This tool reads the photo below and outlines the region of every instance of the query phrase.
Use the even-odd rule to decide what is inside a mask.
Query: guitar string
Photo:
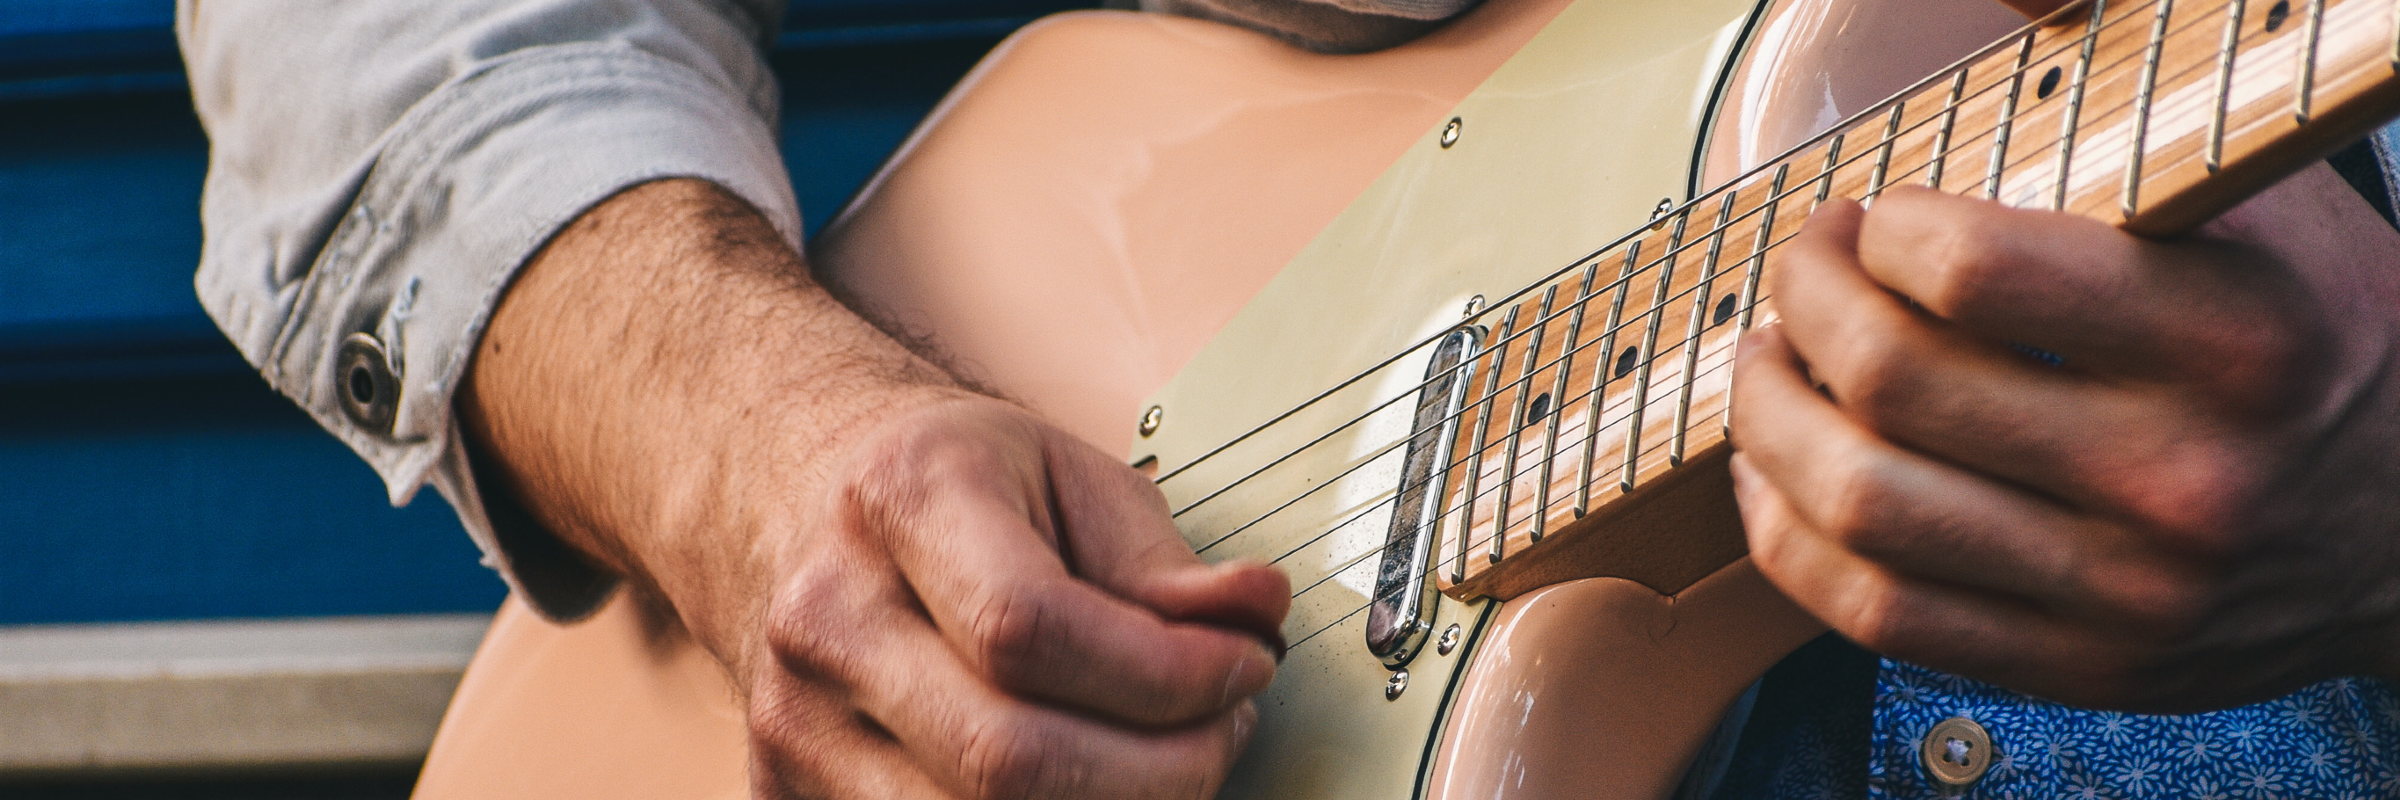
[[[1386,547],[1377,547],[1355,557],[1347,559],[1340,567],[1331,570],[1291,597],[1298,599],[1310,591],[1385,549]],[[1291,647],[1296,647],[1331,629],[1338,627],[1358,613],[1372,607],[1374,602],[1370,601],[1353,609],[1292,642]],[[1429,577],[1439,571],[1442,566],[1441,560],[1436,560],[1433,566],[1416,576],[1420,579]],[[1929,155],[1927,165],[1922,167],[1912,167],[1901,174],[1903,178],[1923,172],[1930,167],[1932,159]],[[1701,374],[1712,374],[1731,365],[1731,361],[1719,361]],[[1795,234],[1775,241],[1760,250],[1763,252],[1777,247],[1793,238]],[[1720,417],[1726,412],[1721,409],[1699,419],[1702,425],[1713,419]],[[1755,298],[1747,307],[1755,308],[1767,301],[1772,295],[1763,295]],[[1520,479],[1525,475],[1535,471],[1532,467],[1518,472],[1508,478],[1511,482]],[[1468,543],[1471,547],[1488,543],[1492,536],[1485,536],[1479,539],[1470,539]],[[1655,454],[1658,449],[1667,446],[1663,442],[1652,444],[1643,454]],[[2170,164],[2170,168],[2181,166],[2193,160],[2192,158],[2184,158]],[[2044,157],[2041,153],[2027,155],[2027,159]],[[2122,106],[2106,108],[2104,113],[2116,110]],[[1506,535],[1506,531],[1495,531],[1494,535]],[[1963,149],[1954,147],[1947,152],[1956,152]],[[1721,353],[1723,348],[1719,348],[1715,353]],[[1279,564],[1284,559],[1280,558],[1276,560]],[[1546,508],[1539,513],[1548,513]],[[1445,511],[1445,517],[1452,513]],[[1453,508],[1462,507],[1453,504]]]
[[[1583,439],[1569,440],[1553,438],[1547,448],[1549,455],[1533,459],[1531,466],[1513,472],[1506,476],[1506,482],[1513,483],[1539,471],[1544,460],[1555,461],[1558,453],[1575,448]],[[1923,165],[1909,167],[1896,176],[1902,181],[1928,171],[1938,158],[1945,159],[1951,155],[1975,148],[1983,135],[1979,133],[1972,133],[1965,140],[1966,144],[1954,146],[1927,156]],[[1379,502],[1344,520],[1326,532],[1305,542],[1274,560],[1278,563],[1328,535],[1379,509],[1384,504]],[[1499,458],[1490,454],[1493,449],[1506,447],[1505,443],[1495,443],[1451,462],[1446,467],[1452,470],[1473,463],[1483,463]],[[1603,417],[1603,422],[1592,430],[1602,433],[1615,428],[1631,416],[1631,410],[1623,408],[1630,395],[1621,395],[1618,402],[1608,407],[1621,409],[1616,415]],[[1520,381],[1528,380],[1572,357],[1572,353],[1595,346],[1596,340],[1585,342],[1521,376]],[[1593,393],[1588,391],[1580,394],[1568,396],[1558,402],[1553,413],[1564,414],[1577,404],[1589,402]],[[1793,238],[1788,235],[1759,247],[1754,254],[1740,260],[1749,261],[1759,258]],[[1716,373],[1725,363],[1715,363],[1706,370],[1695,372],[1689,382],[1695,384]],[[1710,420],[1720,417],[1722,412],[1718,411],[1702,417],[1696,422],[1687,422],[1685,428],[1692,430],[1703,429]],[[1735,342],[1727,342],[1710,349],[1693,360],[1703,357],[1714,360]],[[1656,455],[1659,449],[1669,444],[1659,440],[1639,452],[1644,461]],[[1694,341],[1694,337],[1686,336],[1682,340],[1663,343],[1657,350],[1662,353],[1667,349],[1686,346]],[[1575,505],[1562,497],[1559,501],[1545,505],[1538,510],[1545,517],[1549,516],[1551,508],[1563,505],[1572,510]],[[1735,310],[1754,310],[1770,296],[1756,296],[1749,303]],[[2048,157],[2036,149],[2021,156],[2019,162]],[[1699,288],[1695,286],[1678,293],[1669,301],[1689,298]],[[1432,478],[1412,485],[1403,480],[1398,492],[1421,487]],[[1725,323],[1712,323],[1702,329],[1701,335],[1705,337]],[[1348,561],[1354,563],[1383,549],[1378,547]],[[1668,402],[1663,396],[1649,401],[1646,405],[1655,405]],[[1471,500],[1482,500],[1496,489],[1479,493]],[[1390,451],[1388,447],[1379,454],[1363,457],[1371,461]],[[1579,437],[1596,435],[1593,431],[1579,432]],[[2180,165],[2189,159],[2169,163],[2170,168]],[[2122,106],[2102,109],[2103,115]],[[1737,332],[1733,335],[1736,342],[1741,334]],[[1886,185],[1895,185],[1893,181],[1887,179]],[[1601,382],[1603,392],[1607,382]],[[1461,502],[1472,502],[1462,497]],[[1262,520],[1253,520],[1252,524]],[[1522,424],[1533,424],[1529,421]]]
[[[1517,385],[1509,389],[1513,393],[1519,395],[1530,393],[1530,381],[1539,376],[1540,373],[1548,370],[1562,361],[1573,358],[1575,354],[1591,347],[1595,343],[1587,342],[1584,346],[1580,346],[1564,352],[1556,359],[1529,370],[1517,380]],[[1502,487],[1511,486],[1526,474],[1541,470],[1555,464],[1560,445],[1557,435],[1553,433],[1544,435],[1549,441],[1549,452],[1544,457],[1533,460],[1528,468],[1512,473],[1507,480],[1498,485]],[[1939,163],[1950,154],[1971,148],[1975,142],[1981,142],[1982,134],[1970,134],[1967,140],[1968,145],[1947,148],[1937,153],[1926,156],[1927,165],[1922,167],[1912,167],[1904,171],[1903,178],[1931,169],[1931,164]],[[1452,469],[1466,462],[1489,457],[1490,451],[1495,447],[1507,452],[1511,444],[1521,440],[1518,434],[1522,434],[1522,428],[1513,429],[1506,442],[1497,442],[1483,449],[1471,453],[1465,458],[1451,464]],[[1327,535],[1355,521],[1358,517],[1376,510],[1380,503],[1362,511],[1357,515],[1303,544],[1294,550],[1302,549]],[[1654,359],[1669,349],[1689,346],[1693,340],[1689,335],[1682,340],[1668,342],[1662,347],[1654,347],[1650,357]],[[1631,416],[1636,409],[1627,407],[1621,415],[1607,419],[1604,423],[1593,429],[1603,431],[1615,427],[1627,417]],[[1589,398],[1591,393],[1588,392],[1580,395],[1568,396],[1557,405],[1558,413],[1564,415],[1567,407]],[[1700,284],[1694,286],[1675,294],[1669,302],[1660,304],[1660,310],[1674,307],[1674,302],[1690,297],[1698,289]],[[1292,504],[1288,503],[1242,526],[1233,533],[1238,533],[1242,529],[1246,529],[1265,519],[1270,518]],[[1388,453],[1391,448],[1385,448],[1382,452],[1365,456],[1363,461],[1349,471],[1369,465],[1383,454]],[[1677,386],[1686,387],[1697,384],[1705,373],[1695,373],[1690,379],[1678,379]],[[1769,245],[1756,251],[1752,255],[1739,259],[1737,263],[1754,261],[1760,258],[1766,250],[1772,249],[1775,245]],[[1638,408],[1644,408],[1666,402],[1664,395],[1643,403]],[[1620,325],[1618,331],[1637,323],[1641,317],[1648,317],[1659,309],[1655,309],[1651,312],[1645,312],[1637,317],[1636,321]],[[1722,326],[1722,322],[1711,323],[1700,329],[1703,335]],[[1734,270],[1727,270],[1719,273],[1713,273],[1711,277],[1703,281],[1713,283],[1717,276],[1731,276]],[[1654,454],[1661,444],[1653,443],[1651,447],[1643,449],[1637,456],[1643,454]],[[1698,429],[1686,419],[1683,426],[1685,430]],[[1588,292],[1583,302],[1598,296],[1599,292]],[[1692,352],[1687,359],[1696,362],[1701,354]],[[1405,491],[1413,487],[1404,481],[1399,491]],[[1546,519],[1550,504],[1545,504],[1541,510]],[[2039,152],[2025,156],[2022,160],[2039,157]],[[2103,115],[2115,110],[2119,106],[2101,110]],[[1722,350],[1712,349],[1709,354],[1713,357]],[[1524,398],[1520,396],[1515,402],[1519,404],[1524,403]],[[1492,398],[1488,398],[1477,405],[1488,403]],[[1615,407],[1624,407],[1623,399]],[[1726,300],[1731,301],[1734,296],[1729,294]],[[1892,182],[1887,179],[1884,185],[1892,185]],[[1702,424],[1706,422],[1709,417],[1703,417]],[[1691,246],[1698,246],[1698,242],[1694,242]],[[1680,407],[1674,411],[1683,412]],[[1608,381],[1602,381],[1603,387]],[[1338,480],[1341,475],[1331,480]],[[1703,240],[1711,238],[1704,236]],[[1276,561],[1282,561],[1281,556]]]
[[[2033,23],[1957,61],[1916,84],[1901,90],[1894,97],[1841,121],[1819,136],[1797,144],[1759,166],[1738,175],[1725,185],[1737,185],[1763,174],[1766,169],[1791,159],[1861,122],[1870,115],[1879,113],[1895,100],[1912,96],[1935,80],[1972,67],[2004,48],[2036,34],[2039,23]],[[1167,472],[1154,479],[1162,483],[1335,394],[1347,388],[1448,335],[1455,327],[1415,344],[1322,392],[1306,401],[1203,453],[1192,461]],[[1642,228],[1636,230],[1576,260],[1567,267],[1487,306],[1482,314],[1471,315],[1465,322],[1472,322],[1504,305],[1520,300],[1535,290],[1555,281],[1566,273],[1640,236]],[[1691,207],[1710,195],[1704,194],[1663,215],[1661,219],[1688,213]],[[2044,62],[2064,53],[2071,48],[2063,47],[2034,60]],[[2024,71],[2020,69],[2010,77],[2021,77]]]
[[[1368,603],[1360,605],[1292,641],[1289,647],[1296,648],[1319,635],[1341,626],[1360,612],[1373,607],[1374,603],[1371,598]],[[1300,593],[1293,595],[1295,600],[1317,587],[1384,549],[1379,547],[1350,560],[1341,567],[1319,578]],[[1420,580],[1431,577],[1442,568],[1444,562],[1437,560],[1429,568],[1415,576]],[[1476,539],[1470,539],[1468,543],[1472,548],[1489,543],[1491,535]],[[2171,166],[2183,166],[2194,162],[2199,156],[2176,160]],[[1720,410],[1700,419],[1702,423],[1722,415],[1724,411]],[[1729,366],[1731,362],[1720,362],[1707,372],[1712,372]],[[1645,453],[1654,453],[1664,444],[1655,444]],[[1769,298],[1761,296],[1750,307],[1755,307]],[[1770,246],[1778,246],[1791,237],[1787,237]],[[1527,471],[1519,471],[1519,478],[1523,475]],[[1503,531],[1494,535],[1505,535]]]
[[[1412,387],[1405,388],[1373,406],[1363,413],[1337,425],[1291,451],[1285,453],[1220,487],[1174,512],[1176,517],[1216,499],[1223,494],[1383,411],[1399,401],[1407,399],[1433,382],[1448,377],[1536,330],[1545,329],[1559,318],[1582,308],[1592,300],[1621,289],[1635,278],[1645,277],[1660,266],[1676,260],[1690,250],[1729,233],[1765,208],[1769,204],[1763,203],[1722,225],[1703,230],[1689,241],[1681,243],[1668,253],[1649,262],[1633,272],[1595,290],[1524,329],[1481,348],[1472,359],[1462,359],[1460,366],[1427,378]],[[1277,416],[1276,421],[1247,433],[1156,479],[1161,484],[1231,448],[1235,444],[1286,419],[1401,360],[1417,353],[1458,329],[1454,327],[1446,330],[1441,336],[1426,340],[1403,350],[1399,354],[1293,409]],[[1544,288],[1558,278],[1618,250],[1621,245],[1641,236],[1642,231],[1638,230],[1617,242],[1579,259],[1531,288]],[[2005,86],[2011,80],[2025,73],[2024,69],[2010,72],[2010,78],[1978,89],[1976,93],[1962,97],[1961,103],[1980,98]],[[1600,334],[1604,336],[1618,333],[1635,324],[1641,324],[1662,308],[1651,308],[1635,314],[1632,320]],[[1745,181],[1737,179],[1694,200],[1693,204],[1721,198],[1725,191],[1742,189]],[[1879,151],[1880,147],[1841,160],[1829,173],[1852,166]],[[1939,120],[1939,116],[1920,121],[1895,134],[1894,140],[1920,131]],[[2036,100],[2036,105],[2015,115],[2012,119],[2021,119],[2037,115],[2050,98]],[[1813,190],[1804,184],[1775,196],[1775,205],[1790,196]],[[1992,128],[1971,135],[1968,141],[1981,141],[1984,135],[2001,127],[1996,123]],[[1494,313],[1507,304],[1503,302],[1490,307],[1483,314]],[[1684,210],[1661,218],[1666,219],[1688,214],[1691,203]],[[2074,47],[2061,47],[2051,55],[2062,55]],[[2131,59],[2118,59],[2107,66],[2113,68]],[[1836,130],[1819,138],[1828,140],[1841,131]],[[1530,288],[1510,297],[1529,295]],[[2119,77],[2111,73],[2103,79],[2112,81]],[[2028,69],[2041,61],[2029,60]],[[2180,77],[2190,71],[2185,69],[2174,77]],[[1952,147],[1949,152],[1955,152],[1961,148]],[[1472,319],[1460,324],[1471,324]]]
[[[1755,250],[1751,255],[1738,258],[1736,267],[1719,272],[1713,277],[1679,291],[1660,304],[1657,310],[1646,312],[1572,348],[1561,352],[1559,356],[1524,372],[1515,383],[1523,384],[1548,371],[1607,340],[1609,334],[1619,333],[1627,328],[1644,323],[1645,318],[1658,311],[1671,309],[1679,305],[1681,301],[1691,299],[1701,286],[1716,279],[1731,276],[1741,269],[1738,265],[1765,258],[1767,252],[1782,244],[1784,240],[1777,240]],[[1263,521],[1272,517],[1320,489],[1337,482],[1358,470],[1370,466],[1407,441],[1403,440],[1358,457],[1360,461],[1336,476],[1321,479],[1317,486],[1236,528],[1200,550],[1204,552]],[[1929,171],[1933,163],[1938,163],[1953,154],[1976,148],[1986,135],[1997,129],[1996,124],[1993,128],[1978,132],[1970,132],[1965,138],[1952,137],[1951,142],[1964,142],[1925,156],[1925,164],[1907,168],[1898,175],[1899,182],[1905,182],[1916,175]],[[1615,428],[1633,414],[1632,408],[1623,408],[1630,396],[1621,396],[1618,403],[1608,406],[1622,410],[1616,415],[1601,418],[1599,425],[1593,427],[1593,431],[1606,431]],[[1509,476],[1511,483],[1525,474],[1537,471],[1546,465],[1554,463],[1561,446],[1560,440],[1553,436],[1547,436],[1551,439],[1549,447],[1551,453],[1547,458],[1535,459],[1530,466]],[[1494,442],[1481,450],[1477,450],[1449,463],[1444,471],[1458,468],[1470,462],[1492,457],[1490,453],[1495,449],[1506,450],[1508,442]],[[1354,522],[1359,518],[1378,509],[1382,504],[1378,503],[1363,510],[1295,548],[1295,552]],[[1554,404],[1555,411],[1550,413],[1563,415],[1568,413],[1567,409],[1590,399],[1593,393],[1588,391],[1580,394],[1565,396]],[[1687,335],[1683,339],[1663,342],[1653,348],[1649,358],[1655,359],[1669,350],[1689,346],[1696,338]],[[2018,163],[2046,156],[2037,147],[2021,155]],[[1770,202],[1778,205],[1792,194],[1810,190],[1804,187],[1777,195]],[[1705,336],[1721,327],[1724,322],[1712,322],[1701,328],[1700,335]],[[1677,385],[1691,384],[1696,385],[1704,373],[1694,373],[1689,380],[1677,379]],[[1663,395],[1643,403],[1643,408],[1668,402]],[[1687,430],[1696,430],[1705,427],[1706,417],[1698,426],[1687,421],[1683,427]],[[1422,486],[1422,482],[1412,485],[1404,481],[1398,491],[1404,492]],[[1654,453],[1661,443],[1653,443],[1651,447],[1641,450],[1642,455]],[[1519,394],[1530,393],[1529,389],[1517,385],[1509,391]],[[1562,311],[1537,324],[1545,324],[1568,312]],[[1583,300],[1576,302],[1587,302],[1601,294],[1595,290]],[[1736,310],[1753,309],[1760,298],[1755,298],[1750,305]],[[1457,414],[1448,418],[1458,418],[1472,409],[1463,409]],[[1599,385],[1605,392],[1605,386],[1614,380],[1599,381]],[[2103,115],[2123,106],[2100,110]],[[1885,185],[1898,185],[1888,176]],[[1712,357],[1722,350],[1711,350],[1708,354]],[[1769,203],[1763,203],[1755,211],[1764,209]],[[1699,241],[1687,246],[1699,246]],[[1581,443],[1583,439],[1576,439],[1575,443]],[[1728,295],[1729,301],[1735,295]],[[1284,560],[1280,556],[1276,561]]]
[[[1623,289],[1628,280],[1646,276],[1660,265],[1684,255],[1687,251],[1719,240],[1771,206],[1779,207],[1793,195],[1814,191],[1808,183],[1780,193],[1735,217],[1729,218],[1726,223],[1703,232],[1700,236],[1680,245],[1672,251],[1609,285],[1591,290],[1581,298],[1537,321],[1532,325],[1480,350],[1473,359],[1462,359],[1461,365],[1436,375],[1377,404],[1362,414],[1262,466],[1175,512],[1179,516],[1202,506],[1231,490],[1323,442],[1333,436],[1388,409],[1397,402],[1407,399],[1433,382],[1456,375],[1458,370],[1483,360],[1502,348],[1579,310],[1590,301]],[[1613,327],[1596,332],[1591,339],[1551,360],[1523,373],[1520,381],[1550,370],[1564,360],[1571,359],[1637,325],[1645,325],[1650,317],[1672,310],[1678,302],[1689,299],[1701,284],[1733,275],[1742,269],[1741,265],[1763,257],[1766,248],[1761,248],[1752,254],[1738,258],[1732,268],[1719,271],[1658,303],[1654,307],[1636,314]],[[1402,440],[1370,453],[1358,456],[1362,461],[1340,474],[1327,479],[1316,488],[1321,488],[1369,464],[1406,441]],[[1949,147],[1939,154],[1942,158],[1967,149],[1984,140],[2000,126],[1996,124],[1981,131],[1970,132],[1963,139],[1964,144]],[[1687,344],[1692,339],[1688,336],[1681,340],[1665,342],[1651,348],[1647,359],[1653,361],[1669,349]],[[1830,172],[1837,172],[1869,157],[1874,151],[1860,153],[1839,162]],[[1896,135],[1894,139],[1915,133],[1937,121],[1939,117],[1918,122]],[[1247,528],[1249,523],[1200,548],[1202,553]],[[1734,183],[1709,195],[1716,198],[1728,189],[1738,191],[1746,187]],[[1472,408],[1463,408],[1440,421],[1457,419],[1471,412]],[[1306,497],[1305,494],[1287,501],[1266,516]],[[1913,167],[1903,175],[1914,175],[1930,167]],[[2040,112],[2037,107],[2017,117],[2028,117]],[[1561,414],[1573,399],[1557,404]],[[1720,323],[1712,323],[1703,330],[1714,330]],[[1928,153],[1927,160],[1932,161],[1935,156]],[[1584,259],[1581,264],[1588,265],[1591,259]],[[1895,185],[1887,177],[1886,185]],[[1963,141],[1954,135],[1953,141]],[[1494,442],[1493,447],[1504,446]]]
[[[1957,61],[1887,99],[1842,121],[1821,135],[1801,143],[1724,183],[1725,187],[1740,185],[1840,134],[1846,133],[1873,115],[1885,113],[1892,104],[1913,97],[1935,81],[1978,66],[1986,58],[2037,33],[2038,23],[2031,24]],[[1455,326],[1415,344],[1378,363],[1154,479],[1163,483],[1332,396],[1451,334]],[[1639,236],[1646,225],[1572,262],[1566,267],[1506,297],[1465,321],[1470,323],[1515,302]],[[1979,97],[2021,77],[2031,68],[2079,48],[2079,41],[2098,34],[2097,30],[2069,39],[2063,46],[2027,60],[2027,66],[2011,72],[2003,82],[1980,88],[1974,96]],[[1683,204],[1658,219],[1687,216],[1694,206],[1716,196],[1722,186]],[[2104,29],[2126,21],[2135,15],[2130,14],[2098,26]],[[2157,0],[2143,0],[2134,11],[2154,5]]]

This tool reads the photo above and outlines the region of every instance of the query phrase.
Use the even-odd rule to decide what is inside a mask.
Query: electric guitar
[[[2028,28],[1986,0],[1492,0],[1423,40],[1373,55],[1321,56],[1211,22],[1113,12],[1070,13],[1028,27],[990,54],[811,248],[819,273],[939,344],[977,377],[1158,478],[1188,542],[1205,557],[1270,559],[1294,578],[1288,654],[1227,798],[1667,797],[1728,708],[1771,665],[1822,630],[1749,568],[1725,469],[1728,378],[1736,341],[1774,318],[1774,252],[1818,203],[1906,184],[2099,218],[2149,236],[2183,232],[2400,113],[2400,8],[2391,0],[2089,0]],[[468,673],[419,782],[419,797],[745,797],[742,715],[716,664],[674,628],[622,598],[590,622],[555,627],[511,600]]]

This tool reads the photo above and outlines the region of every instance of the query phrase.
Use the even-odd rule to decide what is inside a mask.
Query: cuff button
[[[339,354],[335,379],[343,411],[351,421],[371,433],[388,436],[393,428],[399,395],[399,388],[383,344],[366,333],[353,333],[344,339]]]
[[[1963,717],[1952,717],[1933,726],[1923,738],[1920,749],[1922,762],[1929,775],[1940,785],[1954,789],[1969,786],[1984,776],[1997,756],[1989,733],[1982,725]]]

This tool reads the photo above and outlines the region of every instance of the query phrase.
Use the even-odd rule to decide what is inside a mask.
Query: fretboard
[[[2383,0],[2095,0],[2066,10],[1933,77],[1779,159],[1653,220],[1645,227],[1482,313],[1485,335],[1437,552],[1439,583],[1455,597],[1511,596],[1567,573],[1551,561],[1643,545],[1596,543],[1618,521],[1676,485],[1722,475],[1728,450],[1725,425],[1733,352],[1742,333],[1773,320],[1773,253],[1826,198],[1872,199],[1889,186],[1912,185],[2105,220],[2138,234],[2161,237],[2186,231],[2400,113],[2400,1]]]

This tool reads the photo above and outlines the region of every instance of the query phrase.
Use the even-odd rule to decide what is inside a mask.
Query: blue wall
[[[372,472],[251,373],[200,312],[189,285],[199,246],[196,206],[207,147],[183,94],[165,0],[0,0],[0,624],[489,610],[503,594],[446,508],[430,490],[408,509],[390,509]],[[785,88],[784,148],[812,230],[845,200],[953,82],[1002,34],[1036,15],[1078,4],[1059,0],[797,0],[773,58]]]

